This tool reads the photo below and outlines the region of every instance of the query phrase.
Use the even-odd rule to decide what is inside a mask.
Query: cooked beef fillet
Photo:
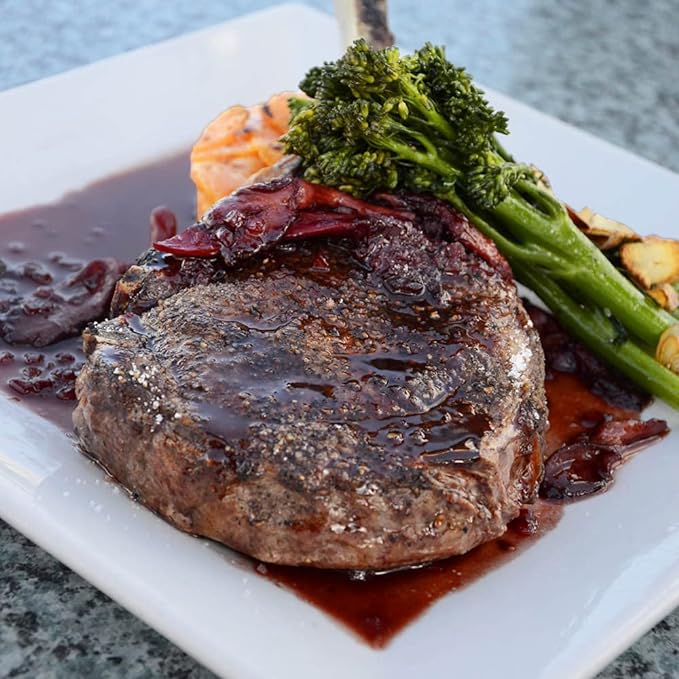
[[[82,447],[149,506],[183,530],[209,537],[267,562],[332,568],[383,569],[456,555],[501,534],[523,504],[535,498],[542,472],[541,441],[546,419],[542,349],[500,254],[459,215],[433,198],[385,198],[397,212],[362,217],[357,238],[271,242],[257,254],[226,265],[222,256],[202,259],[146,254],[122,283],[118,303],[129,311],[96,325],[85,334],[86,364],[77,382],[79,402],[73,419]],[[292,238],[309,215],[280,230]]]

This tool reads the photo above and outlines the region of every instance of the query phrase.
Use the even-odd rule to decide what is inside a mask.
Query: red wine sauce
[[[434,562],[428,565],[385,573],[328,571],[317,569],[259,564],[256,570],[324,611],[343,624],[374,648],[382,648],[401,630],[440,598],[471,583],[489,571],[508,561],[527,548],[557,524],[562,512],[562,505],[541,501],[529,510],[523,510],[521,516],[512,522],[502,537],[483,544],[465,555]]]
[[[0,311],[4,300],[31,293],[41,286],[57,285],[83,268],[88,262],[100,258],[114,258],[131,264],[150,243],[150,216],[155,207],[163,205],[170,209],[184,226],[192,221],[194,191],[189,176],[188,154],[184,152],[168,158],[95,183],[82,190],[67,194],[63,199],[55,203],[6,214],[0,218]],[[0,387],[12,400],[16,400],[70,432],[75,395],[74,380],[83,360],[80,337],[73,337],[45,347],[10,346],[0,338]]]

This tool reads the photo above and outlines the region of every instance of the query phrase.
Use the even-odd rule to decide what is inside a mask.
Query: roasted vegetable
[[[679,294],[675,287],[667,283],[664,283],[653,287],[646,293],[653,298],[660,306],[669,311],[675,311],[679,306]]]
[[[364,197],[381,188],[429,192],[451,203],[497,244],[510,263],[517,278],[530,286],[571,330],[609,362],[679,408],[679,378],[648,355],[655,352],[661,337],[677,321],[625,278],[593,243],[574,225],[563,204],[540,182],[533,167],[514,162],[495,136],[508,133],[505,115],[491,108],[466,72],[447,61],[443,49],[428,44],[411,55],[402,57],[396,49],[372,50],[365,41],[356,41],[339,60],[310,70],[300,87],[311,99],[291,101],[293,116],[284,141],[287,151],[302,156],[304,178]],[[674,367],[678,364],[670,350],[658,353],[664,365]]]
[[[620,249],[620,258],[624,267],[643,289],[648,290],[657,285],[672,283],[679,281],[679,241],[650,236],[639,242],[625,243]]]
[[[258,104],[250,107],[234,106],[224,111],[207,126],[191,151],[191,177],[197,187],[197,215],[198,219],[219,199],[227,195],[244,184],[252,174],[277,162],[282,157],[282,149],[279,139],[286,130],[290,114],[287,103],[291,93],[283,93],[272,96],[266,104]]]
[[[627,242],[642,240],[634,231],[626,225],[593,212],[590,208],[585,207],[576,214],[580,221],[572,220],[602,251],[614,249]],[[573,218],[573,214],[569,211],[570,216]]]
[[[679,372],[679,326],[675,325],[664,332],[657,346],[656,357],[660,362],[675,372]]]
[[[576,213],[572,208],[567,208],[568,214],[575,225],[594,243],[620,266],[620,270],[633,281],[651,298],[664,309],[673,312],[679,308],[679,242],[654,236],[642,237],[626,225],[598,214],[586,207]]]

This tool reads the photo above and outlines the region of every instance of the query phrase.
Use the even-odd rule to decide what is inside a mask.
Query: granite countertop
[[[572,0],[560,3],[543,0],[479,0],[472,2],[390,0],[393,32],[404,45],[417,45],[427,40],[448,45],[448,54],[484,84],[679,172],[679,41],[677,0],[655,0],[650,4],[631,0]],[[184,653],[5,524],[0,521],[0,677],[128,677],[213,677]],[[276,4],[273,0],[119,0],[115,3],[97,3],[87,0],[3,0],[0,4],[0,90]],[[642,677],[648,679],[679,677],[679,615],[676,610],[604,671],[600,678]],[[331,0],[308,0],[307,4],[331,12]]]

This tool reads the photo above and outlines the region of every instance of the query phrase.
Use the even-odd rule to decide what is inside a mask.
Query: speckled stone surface
[[[448,45],[448,55],[485,84],[679,172],[679,0],[568,0],[558,3],[548,0],[426,0],[390,0],[393,30],[402,44],[415,46],[427,40]],[[77,677],[118,678],[164,677],[201,679],[213,676],[185,654],[0,521],[0,677],[43,678]],[[0,90],[4,89],[278,3],[268,0],[119,0],[113,4],[91,0],[0,0]],[[679,677],[679,613],[674,612],[599,675],[603,679]],[[307,4],[331,11],[330,0],[310,0]]]

